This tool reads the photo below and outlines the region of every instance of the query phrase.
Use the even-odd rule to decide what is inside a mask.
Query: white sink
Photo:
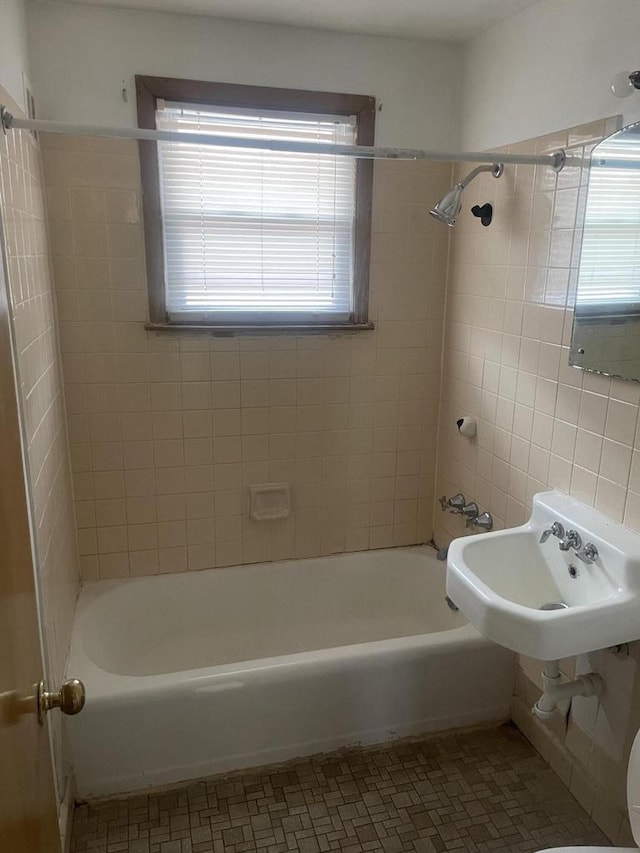
[[[447,594],[481,632],[494,642],[520,653],[543,660],[553,660],[640,639],[640,536],[571,497],[557,491],[535,495],[531,519],[520,527],[455,539],[449,547],[447,569]],[[552,534],[541,544],[541,534],[559,521],[565,530],[573,529],[580,535],[583,544],[594,543],[599,556],[591,563],[582,562],[574,548],[564,552],[559,549],[560,539]]]

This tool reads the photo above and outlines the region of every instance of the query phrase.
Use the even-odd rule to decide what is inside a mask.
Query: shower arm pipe
[[[457,184],[461,189],[465,189],[473,180],[476,177],[480,174],[486,172],[491,172],[496,177],[500,177],[503,173],[503,159],[498,163],[494,163],[491,165],[481,165],[474,169],[463,179]]]
[[[309,142],[292,142],[284,140],[260,140],[221,135],[157,130],[134,127],[130,128],[95,125],[79,125],[63,122],[17,117],[10,113],[4,106],[0,106],[0,122],[5,133],[14,129],[81,136],[125,138],[147,141],[161,141],[296,153],[320,154],[367,159],[375,159],[471,162],[490,164],[498,162],[519,165],[545,165],[559,173],[565,165],[583,166],[583,159],[568,157],[562,148],[548,155],[509,154],[486,152],[468,152],[453,154],[449,152],[383,147],[356,146]]]

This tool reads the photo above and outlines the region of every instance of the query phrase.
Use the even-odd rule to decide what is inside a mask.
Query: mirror
[[[576,298],[570,364],[609,375],[640,381],[640,122],[622,129],[601,142],[592,152]]]

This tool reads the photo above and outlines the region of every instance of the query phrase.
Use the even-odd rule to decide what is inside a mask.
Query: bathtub
[[[84,681],[88,698],[82,714],[66,721],[79,797],[87,798],[146,788],[330,750],[358,743],[369,744],[412,735],[508,718],[515,664],[511,653],[487,641],[445,602],[445,568],[430,547],[418,547],[354,553],[345,555],[86,584],[81,591],[72,636],[68,674]]]

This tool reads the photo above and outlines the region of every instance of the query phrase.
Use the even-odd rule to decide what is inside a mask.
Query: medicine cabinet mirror
[[[609,375],[640,381],[640,122],[620,130],[601,142],[592,152],[576,297],[570,364]]]

